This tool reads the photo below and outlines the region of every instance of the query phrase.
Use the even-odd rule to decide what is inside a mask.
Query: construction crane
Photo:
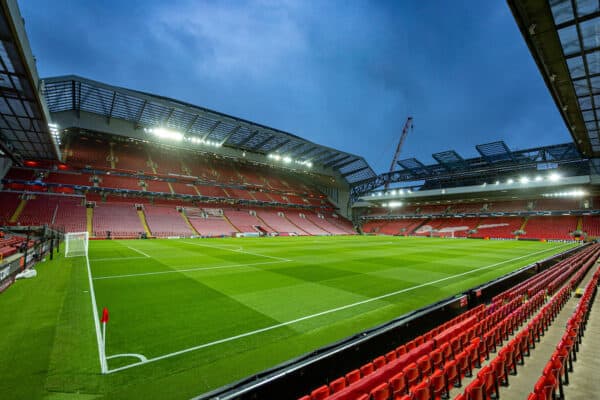
[[[413,117],[409,116],[406,121],[403,128],[402,133],[392,160],[389,171],[390,173],[394,171],[396,167],[396,163],[401,152],[403,144],[408,134],[409,130],[413,128]],[[385,185],[385,190],[387,190],[389,186],[389,180]]]

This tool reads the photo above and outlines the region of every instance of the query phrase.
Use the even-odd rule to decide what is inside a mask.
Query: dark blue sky
[[[407,115],[415,117],[415,127],[408,137],[400,158],[416,157],[426,163],[432,162],[431,153],[453,149],[466,157],[476,155],[474,145],[502,139],[513,149],[566,142],[571,139],[505,2],[476,0],[459,2],[433,1],[347,2],[290,0],[230,1],[118,1],[20,0],[20,6],[41,77],[74,74],[112,84],[179,99],[294,133],[310,140],[364,156],[378,174],[387,169]]]

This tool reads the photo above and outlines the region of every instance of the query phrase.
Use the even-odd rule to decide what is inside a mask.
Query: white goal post
[[[89,237],[88,232],[71,232],[65,234],[65,257],[69,257],[88,256],[88,245]]]

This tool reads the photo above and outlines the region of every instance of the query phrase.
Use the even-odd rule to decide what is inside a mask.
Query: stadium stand
[[[296,226],[302,231],[309,235],[325,235],[329,234],[329,233],[316,225],[308,219],[307,219],[305,214],[293,210],[289,210],[284,213],[285,217],[294,225]]]
[[[0,192],[0,202],[2,203],[2,207],[0,207],[0,225],[9,225],[10,220],[18,206],[20,202],[20,195],[17,193],[4,192]]]
[[[260,221],[256,216],[251,214],[256,212],[249,210],[225,210],[224,213],[231,223],[236,227],[239,232],[260,232],[259,226],[263,231],[272,231],[272,229]]]
[[[300,235],[304,235],[308,234],[297,226],[291,223],[284,215],[283,211],[271,210],[259,210],[256,215],[276,232],[280,234],[286,235],[291,234]]]
[[[194,234],[194,233],[187,224],[175,207],[160,205],[144,205],[144,213],[149,228],[152,235],[156,237],[171,237],[182,236],[187,237]]]
[[[547,239],[556,239],[573,240],[571,233],[576,230],[577,224],[577,217],[571,216],[550,216],[546,217],[529,217],[524,227],[526,233],[520,236],[524,238]]]
[[[96,203],[93,216],[93,228],[94,236],[103,238],[108,236],[107,232],[110,232],[110,236],[114,238],[137,238],[144,229],[135,208],[133,204],[112,202],[106,203]]]
[[[87,230],[86,223],[86,212],[85,199],[80,197],[70,199],[66,198],[59,201],[54,220],[52,226],[60,229],[65,232],[83,232]]]

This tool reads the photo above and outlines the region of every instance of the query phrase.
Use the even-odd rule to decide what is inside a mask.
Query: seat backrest
[[[310,396],[311,400],[323,400],[329,397],[329,387],[325,385],[322,386],[312,391]]]
[[[390,396],[390,391],[389,387],[387,383],[383,383],[373,388],[375,389],[371,390],[370,395],[371,400],[388,400]]]
[[[337,392],[341,390],[346,387],[346,380],[343,376],[332,381],[329,385],[330,391],[332,394]]]
[[[360,380],[361,377],[360,372],[358,369],[355,369],[346,374],[346,380],[348,385]]]
[[[375,369],[379,369],[386,365],[386,360],[384,356],[379,356],[373,360],[373,364],[375,368]]]
[[[395,375],[390,379],[389,383],[394,394],[399,393],[406,393],[408,388],[405,377],[404,372],[401,371]]]
[[[479,378],[477,378],[474,380],[467,386],[466,391],[468,400],[485,400],[484,388],[483,384]]]
[[[364,377],[374,372],[375,370],[373,363],[368,363],[364,365],[360,368],[360,370],[361,376]]]

